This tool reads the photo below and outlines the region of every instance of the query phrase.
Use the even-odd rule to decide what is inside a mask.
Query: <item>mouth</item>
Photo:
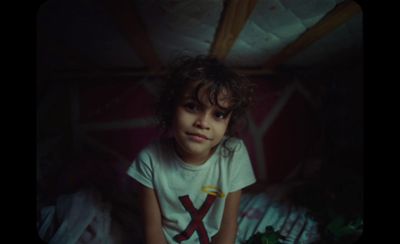
[[[187,132],[186,134],[190,136],[192,138],[202,140],[209,140],[211,139],[206,136],[198,133],[191,133]]]

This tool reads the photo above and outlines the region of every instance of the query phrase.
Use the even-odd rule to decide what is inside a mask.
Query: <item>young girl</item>
[[[216,59],[200,56],[193,58],[183,57],[172,70],[164,86],[158,105],[159,123],[171,137],[165,137],[143,149],[128,170],[128,174],[142,184],[142,192],[145,235],[146,242],[155,244],[168,243],[235,243],[237,230],[237,220],[241,193],[241,189],[252,184],[256,181],[245,145],[242,140],[233,137],[250,102],[253,89],[249,81],[230,70]]]

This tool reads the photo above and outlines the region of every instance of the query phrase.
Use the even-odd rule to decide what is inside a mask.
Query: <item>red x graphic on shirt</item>
[[[184,207],[190,214],[192,219],[185,230],[173,238],[175,241],[180,242],[189,239],[193,234],[195,230],[199,236],[200,244],[209,244],[209,238],[206,230],[202,220],[209,210],[214,201],[215,201],[216,197],[215,195],[211,195],[209,194],[200,208],[196,209],[193,204],[188,195],[182,196],[178,198]]]

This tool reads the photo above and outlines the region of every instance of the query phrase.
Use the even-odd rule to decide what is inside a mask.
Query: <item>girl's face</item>
[[[230,104],[229,94],[224,90],[221,91],[217,98],[219,104],[223,108],[210,104],[208,97],[207,87],[202,87],[199,91],[199,96],[200,104],[192,96],[192,91],[194,88],[194,84],[185,91],[176,108],[172,126],[174,136],[176,143],[176,151],[185,163],[197,164],[201,164],[207,160],[212,153],[214,149],[222,139],[227,129],[231,115],[227,109]]]

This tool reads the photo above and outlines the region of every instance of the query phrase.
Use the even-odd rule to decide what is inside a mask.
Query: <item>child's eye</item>
[[[217,111],[216,113],[215,111],[215,117],[218,119],[225,119],[227,117],[228,113],[228,112]]]
[[[198,107],[196,103],[192,102],[188,102],[184,104],[184,107],[188,110],[193,112],[198,110]]]

